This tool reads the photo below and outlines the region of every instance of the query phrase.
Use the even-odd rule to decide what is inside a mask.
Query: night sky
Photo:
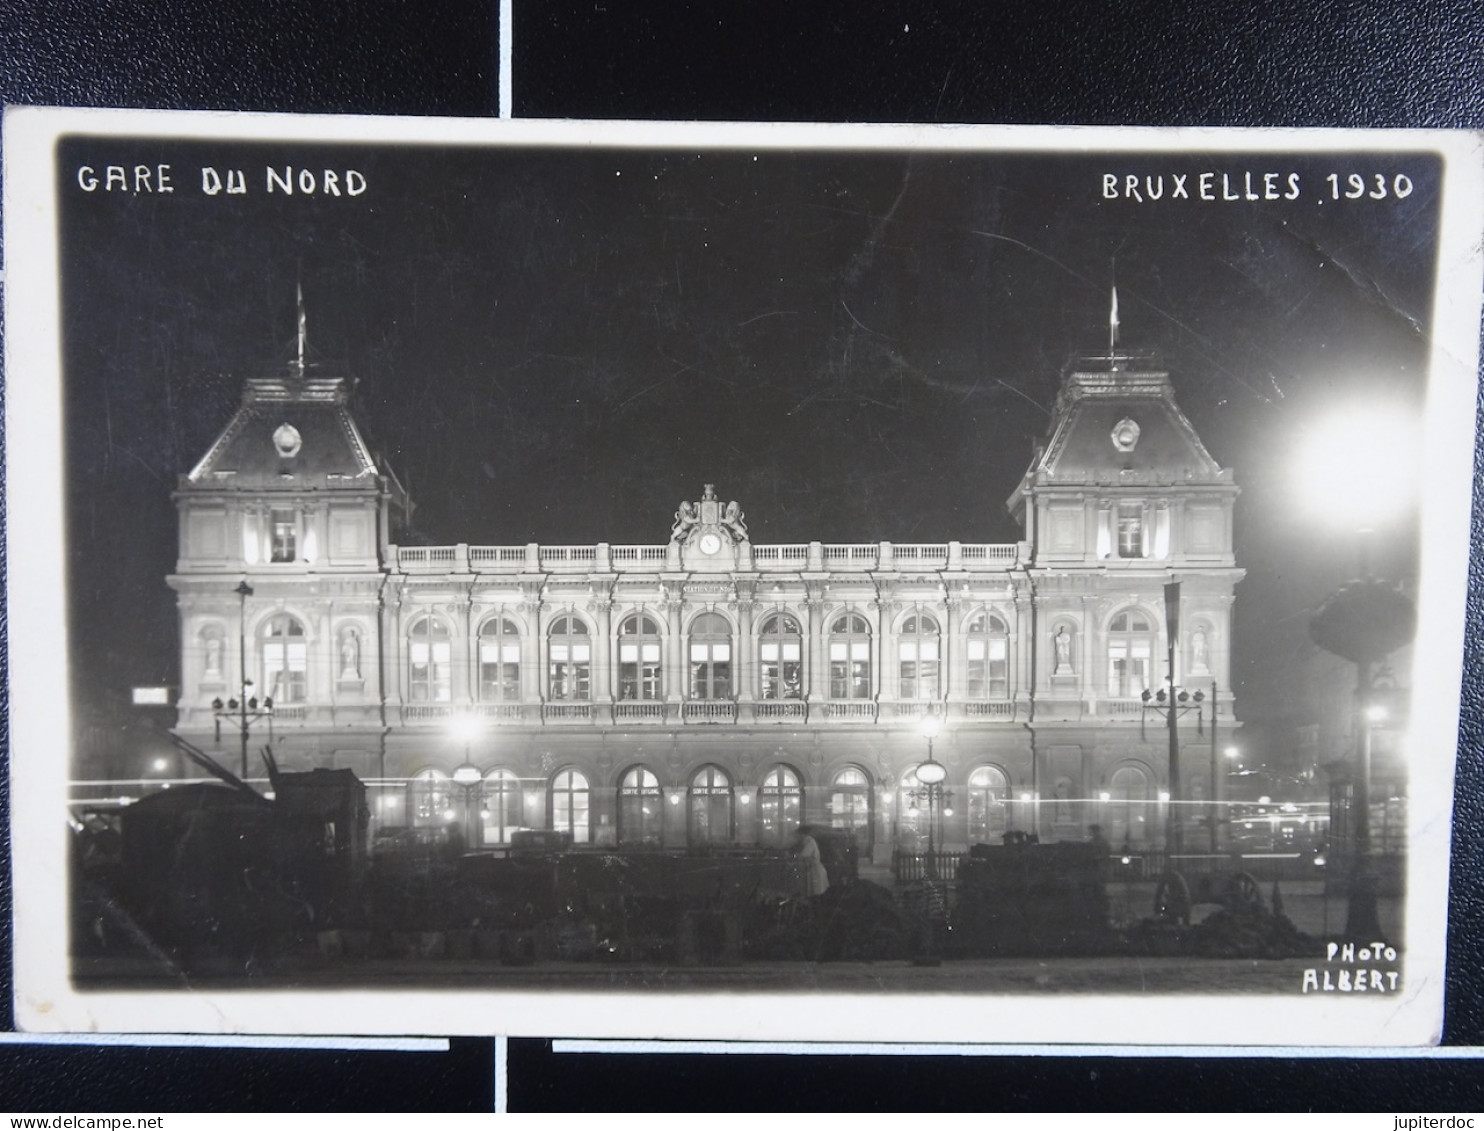
[[[1109,286],[1116,273],[1124,348],[1157,351],[1197,432],[1242,488],[1237,517],[1236,690],[1246,720],[1281,713],[1286,668],[1306,647],[1307,612],[1354,569],[1351,542],[1319,527],[1298,503],[1289,465],[1306,431],[1337,404],[1380,394],[1417,403],[1425,389],[1440,168],[1433,159],[1289,155],[1079,156],[209,144],[72,138],[59,149],[71,615],[77,695],[108,699],[137,683],[177,683],[175,598],[164,582],[176,555],[173,488],[231,418],[245,378],[285,372],[295,349],[295,284],[303,283],[312,365],[354,383],[354,412],[372,446],[386,456],[418,505],[405,544],[664,543],[679,500],[700,498],[704,482],[741,503],[754,542],[1017,541],[1005,504],[1047,427],[1061,375],[1072,356],[1107,349]],[[1252,202],[1170,200],[1171,175],[1251,171],[1300,174],[1300,199]],[[355,199],[265,193],[267,165],[363,173],[368,189]],[[81,191],[77,166],[171,164],[173,195]],[[1405,172],[1415,187],[1405,200],[1330,201],[1327,172]],[[1414,524],[1406,519],[1378,533],[1377,564],[1394,577],[1415,571]],[[1166,175],[1162,201],[1103,200],[1102,175]],[[201,166],[245,171],[247,194],[201,194]]]

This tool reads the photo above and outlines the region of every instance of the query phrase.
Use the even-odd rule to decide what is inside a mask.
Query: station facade
[[[1227,741],[1235,725],[1229,668],[1233,592],[1242,575],[1232,550],[1233,474],[1211,458],[1176,402],[1170,377],[1139,357],[1085,358],[1066,372],[1050,429],[1007,501],[1024,534],[1018,543],[753,544],[742,507],[706,484],[632,543],[402,546],[395,543],[398,488],[360,435],[342,381],[298,375],[247,381],[241,406],[211,449],[178,484],[180,558],[169,580],[179,599],[182,659],[177,732],[235,769],[261,776],[258,748],[269,742],[282,769],[351,768],[369,787],[374,829],[456,830],[469,847],[505,845],[518,830],[559,829],[579,844],[679,848],[786,844],[800,823],[851,830],[864,858],[921,850],[930,812],[916,769],[930,754],[946,768],[937,837],[948,852],[1020,831],[1047,840],[1086,839],[1096,824],[1112,845],[1157,849],[1171,803],[1188,838],[1197,836],[1212,799],[1215,726]],[[1167,585],[1179,582],[1173,678],[1177,690],[1202,696],[1178,715],[1179,787],[1171,801],[1167,720],[1144,697],[1169,691]]]

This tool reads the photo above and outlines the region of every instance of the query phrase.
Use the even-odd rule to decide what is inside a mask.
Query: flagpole
[[[297,318],[297,367],[300,380],[305,378],[305,357],[307,329],[306,324],[306,317],[302,294],[302,284],[296,284]]]

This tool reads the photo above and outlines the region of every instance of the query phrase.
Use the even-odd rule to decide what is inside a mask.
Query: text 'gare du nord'
[[[1049,433],[1007,501],[1025,536],[1013,544],[753,544],[741,507],[712,490],[655,521],[670,539],[649,544],[398,547],[401,491],[360,436],[343,381],[305,373],[247,381],[241,408],[177,490],[181,548],[172,584],[182,616],[177,734],[204,748],[235,753],[268,738],[284,770],[351,769],[366,785],[373,833],[423,829],[472,849],[505,845],[524,830],[553,830],[580,847],[787,846],[800,824],[849,833],[865,867],[887,865],[895,848],[920,853],[930,830],[916,769],[925,757],[924,719],[941,726],[934,750],[959,801],[941,812],[937,849],[953,853],[1019,832],[1047,840],[1086,840],[1095,824],[1111,844],[1147,854],[1163,847],[1168,820],[1187,842],[1204,842],[1216,789],[1209,734],[1181,721],[1175,812],[1162,723],[1145,731],[1147,693],[1165,688],[1167,649],[1173,644],[1175,687],[1201,692],[1206,723],[1235,728],[1229,657],[1234,588],[1243,575],[1232,554],[1233,474],[1211,458],[1176,402],[1170,378],[1144,358],[1111,352],[1068,368]],[[1166,587],[1179,580],[1177,640],[1167,639]]]

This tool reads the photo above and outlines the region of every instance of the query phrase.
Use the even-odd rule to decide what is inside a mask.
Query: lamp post
[[[272,719],[273,703],[271,696],[264,698],[260,707],[258,698],[248,695],[253,682],[247,675],[246,652],[246,601],[255,592],[244,578],[234,591],[239,597],[240,604],[239,627],[239,697],[228,699],[225,703],[218,697],[212,701],[216,742],[221,743],[221,723],[226,719],[238,727],[240,738],[240,777],[245,781],[248,776],[248,746],[251,725],[264,718]]]
[[[1352,780],[1350,802],[1354,833],[1346,932],[1349,939],[1381,939],[1377,900],[1378,879],[1371,856],[1370,816],[1371,752],[1373,726],[1386,718],[1385,708],[1374,702],[1373,670],[1376,663],[1409,641],[1415,629],[1415,607],[1405,595],[1381,582],[1366,578],[1343,586],[1315,612],[1310,623],[1310,636],[1320,647],[1357,665],[1357,681],[1352,714],[1356,735],[1356,765]]]
[[[1312,614],[1309,635],[1317,646],[1356,665],[1356,687],[1351,714],[1355,745],[1350,805],[1354,823],[1354,848],[1351,861],[1346,934],[1351,939],[1381,940],[1377,900],[1378,880],[1371,857],[1370,794],[1372,728],[1376,721],[1373,677],[1376,665],[1412,639],[1416,625],[1415,605],[1394,586],[1372,577],[1370,539],[1380,522],[1415,505],[1416,489],[1414,478],[1418,450],[1412,407],[1372,403],[1350,408],[1316,428],[1307,439],[1299,469],[1303,485],[1328,520],[1355,538],[1359,579],[1345,583]]]
[[[472,761],[471,752],[472,740],[481,730],[479,720],[470,714],[462,714],[455,717],[450,726],[451,732],[463,741],[463,762],[453,772],[452,781],[459,790],[463,818],[461,830],[466,847],[473,847],[481,838],[475,836],[476,828],[476,818],[482,818],[482,809],[477,811],[472,803],[478,788],[483,783],[483,774]]]
[[[1177,686],[1175,679],[1175,658],[1179,629],[1180,582],[1172,581],[1164,586],[1167,647],[1167,687],[1153,693],[1147,688],[1142,691],[1141,729],[1151,711],[1165,719],[1168,750],[1168,801],[1166,807],[1165,849],[1168,869],[1182,850],[1182,831],[1177,816],[1181,795],[1180,774],[1179,717],[1193,710],[1197,712],[1198,733],[1204,734],[1202,711],[1205,695],[1201,690],[1191,691]],[[1216,685],[1212,683],[1213,729],[1215,725],[1215,701]]]
[[[942,784],[946,778],[947,768],[933,758],[933,743],[942,726],[936,715],[929,715],[921,722],[920,731],[927,741],[927,759],[915,768],[915,776],[924,790],[928,811],[928,850],[925,862],[925,875],[931,881],[939,879],[935,841],[935,824],[942,800]]]

